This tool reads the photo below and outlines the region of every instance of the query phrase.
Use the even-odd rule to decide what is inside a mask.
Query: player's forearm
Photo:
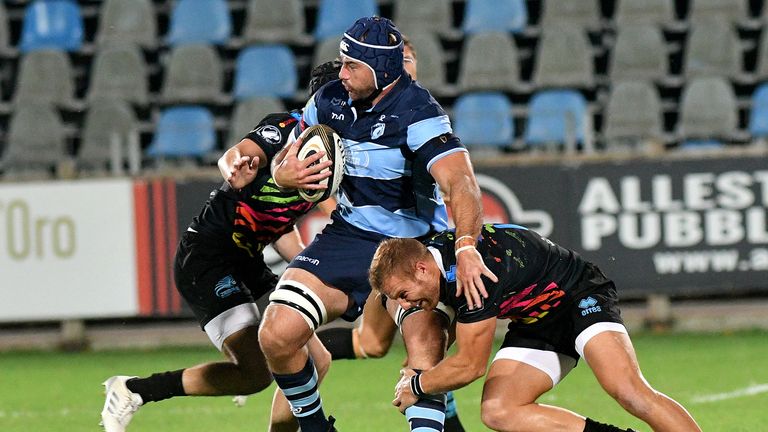
[[[467,174],[460,177],[454,181],[450,188],[448,200],[456,229],[456,239],[465,236],[471,236],[472,239],[477,238],[480,232],[482,223],[482,212],[481,193],[475,179],[471,174]]]
[[[438,394],[464,387],[483,376],[486,371],[486,361],[480,362],[469,362],[465,359],[460,359],[455,354],[446,358],[433,368],[422,373],[419,380],[423,392],[429,394]]]

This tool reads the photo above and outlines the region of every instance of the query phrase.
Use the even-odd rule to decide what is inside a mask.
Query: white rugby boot
[[[131,420],[134,414],[144,402],[140,395],[132,392],[126,387],[126,381],[137,377],[129,376],[114,376],[107,379],[104,383],[106,396],[104,406],[101,413],[102,425],[106,432],[124,432]]]

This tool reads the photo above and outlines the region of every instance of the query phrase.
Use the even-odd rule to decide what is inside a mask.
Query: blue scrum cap
[[[403,39],[399,30],[389,19],[381,17],[365,17],[359,19],[343,34],[340,44],[340,52],[341,56],[360,62],[368,66],[374,72],[374,82],[376,89],[380,90],[395,81],[403,72]]]

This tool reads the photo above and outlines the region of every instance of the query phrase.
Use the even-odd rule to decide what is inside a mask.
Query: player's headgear
[[[311,77],[309,85],[310,97],[325,84],[331,81],[338,79],[339,72],[342,64],[337,60],[333,60],[317,66],[311,71]]]
[[[373,71],[375,88],[380,90],[395,81],[403,72],[403,38],[399,30],[389,19],[381,17],[364,17],[359,19],[343,34],[340,44],[340,54],[356,61],[363,63]]]

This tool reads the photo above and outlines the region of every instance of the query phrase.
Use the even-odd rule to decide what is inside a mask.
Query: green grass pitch
[[[768,333],[755,331],[730,334],[638,334],[633,337],[644,374],[654,387],[678,400],[689,409],[706,432],[768,431],[768,366]],[[101,381],[116,374],[145,375],[153,372],[178,369],[201,362],[218,359],[218,353],[212,348],[199,348],[71,353],[25,352],[0,353],[0,432],[46,432],[99,431],[98,420],[103,401]],[[404,419],[390,404],[404,352],[402,346],[397,345],[386,359],[335,362],[325,383],[321,388],[326,413],[336,416],[339,431],[407,431]],[[145,405],[135,416],[129,431],[194,432],[265,431],[272,391],[267,391],[249,398],[245,408],[236,408],[229,398],[181,398]],[[565,407],[599,420],[647,432],[649,428],[627,414],[602,391],[586,365],[582,362],[557,389],[543,396],[541,402]],[[456,393],[459,413],[468,431],[486,430],[480,421],[479,407],[482,384],[478,382]]]

